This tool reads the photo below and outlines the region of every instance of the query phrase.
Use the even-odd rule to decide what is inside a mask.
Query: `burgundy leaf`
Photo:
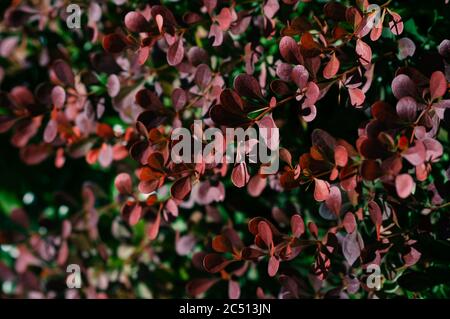
[[[167,60],[169,65],[174,66],[175,66],[181,63],[184,57],[184,53],[183,38],[179,36],[178,40],[173,43],[169,48],[167,54]]]

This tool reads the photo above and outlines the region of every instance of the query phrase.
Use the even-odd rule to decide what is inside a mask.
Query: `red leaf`
[[[273,243],[273,241],[272,232],[270,227],[269,224],[264,221],[262,221],[258,223],[258,234],[269,249],[270,249]]]
[[[393,20],[389,22],[389,27],[392,33],[396,35],[400,35],[403,31],[404,27],[401,16],[398,14],[389,10],[388,11],[392,19]]]
[[[359,39],[358,38],[356,45],[356,52],[359,57],[360,63],[365,66],[370,64],[372,59],[372,54],[371,47],[363,41]]]
[[[219,281],[219,279],[217,278],[211,278],[213,279],[207,278],[197,278],[192,280],[187,284],[186,289],[188,295],[192,296],[196,296],[201,294],[205,292],[210,289],[213,285]]]
[[[325,200],[329,197],[330,193],[330,187],[329,183],[323,180],[319,179],[315,178],[317,179],[314,179],[315,185],[314,196],[315,200],[320,202]]]
[[[204,267],[208,272],[215,273],[219,272],[229,265],[229,264],[233,262],[233,260],[228,260],[218,254],[213,253],[211,254],[206,255],[203,261],[203,265]]]
[[[182,200],[191,192],[192,186],[191,180],[191,176],[187,176],[179,179],[175,181],[171,188],[171,194],[175,199]]]
[[[298,238],[304,233],[305,229],[305,227],[303,219],[299,214],[296,214],[292,216],[290,222],[292,234],[293,236]]]
[[[138,205],[135,205],[135,206],[131,212],[129,217],[128,221],[131,227],[137,224],[141,217],[142,210],[142,206]]]
[[[127,43],[123,36],[122,36],[118,34],[108,34],[110,35],[106,35],[103,39],[103,46],[106,51],[110,53],[119,53],[123,51],[127,46]]]
[[[280,262],[279,261],[275,256],[271,256],[269,259],[268,266],[268,273],[270,277],[271,277],[275,276],[278,271]]]
[[[362,105],[364,103],[365,99],[365,95],[363,91],[361,89],[357,88],[349,88],[348,90],[350,98],[351,104],[353,106],[358,107]]]
[[[243,163],[238,163],[233,169],[231,177],[231,179],[234,185],[239,188],[243,187],[248,183],[249,179],[249,172],[248,174],[246,163],[242,162]]]
[[[447,87],[447,82],[444,74],[440,71],[436,71],[431,75],[430,84],[430,91],[431,97],[433,100],[441,97],[445,94]]]
[[[337,73],[339,69],[340,65],[340,61],[337,58],[335,54],[336,53],[332,53],[330,61],[327,64],[323,71],[323,75],[325,79],[330,79],[334,77]]]
[[[230,9],[225,7],[226,8],[222,8],[220,12],[216,17],[217,23],[218,21],[219,26],[222,31],[227,31],[229,28],[231,24],[232,20],[232,14]]]
[[[343,167],[347,165],[348,159],[348,154],[347,150],[344,146],[340,145],[337,145],[334,151],[335,152],[334,154],[335,164],[340,167]]]
[[[250,178],[249,182],[247,185],[247,190],[249,194],[253,197],[258,197],[262,193],[265,188],[267,184],[267,180],[266,176],[265,176],[258,174]]]
[[[349,212],[347,212],[343,220],[343,225],[347,233],[353,233],[355,230],[357,226],[355,217],[353,213]]]
[[[152,240],[156,239],[157,236],[159,232],[160,225],[161,219],[161,215],[159,211],[158,212],[155,221],[149,226],[148,233],[149,239]]]

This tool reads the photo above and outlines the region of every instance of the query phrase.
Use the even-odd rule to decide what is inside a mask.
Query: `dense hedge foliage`
[[[267,0],[77,1],[82,11],[80,28],[69,28],[66,22],[74,17],[66,9],[69,3],[61,0],[2,0],[0,6],[0,167],[0,296],[34,298],[173,298],[178,297],[283,298],[446,298],[450,296],[450,255],[449,154],[450,8],[445,1],[341,1]],[[261,163],[176,163],[169,154],[176,143],[170,139],[175,128],[193,129],[194,120],[202,120],[204,127],[278,128],[280,133],[280,169],[270,174]],[[72,263],[81,266],[82,288],[68,289],[66,267]],[[372,282],[379,269],[380,287],[373,287]]]

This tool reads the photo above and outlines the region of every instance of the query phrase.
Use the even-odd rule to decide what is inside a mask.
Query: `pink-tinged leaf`
[[[447,87],[447,82],[444,74],[440,71],[436,71],[431,75],[430,84],[430,91],[431,97],[433,100],[441,97],[445,94]]]
[[[142,206],[138,205],[135,205],[130,214],[128,221],[130,225],[131,226],[132,226],[136,225],[139,221],[141,217],[142,211]]]
[[[412,192],[415,186],[415,183],[412,177],[408,174],[401,174],[396,177],[395,181],[395,185],[398,196],[403,199],[407,198]]]
[[[163,30],[163,25],[164,21],[163,16],[161,14],[157,14],[155,18],[158,29],[161,34]]]
[[[121,86],[120,83],[118,76],[114,74],[111,74],[108,78],[107,84],[107,88],[108,94],[110,97],[114,97],[118,95],[120,91]]]
[[[317,110],[315,105],[311,105],[303,104],[302,107],[302,117],[305,122],[310,122],[314,120],[316,118],[317,114]]]
[[[57,261],[58,265],[60,265],[61,266],[65,264],[69,255],[69,248],[67,243],[68,242],[64,240],[62,243],[58,253]]]
[[[140,65],[144,65],[148,59],[148,58],[150,54],[151,47],[149,46],[143,46],[145,47],[141,47],[138,51],[138,62]]]
[[[337,216],[339,216],[342,204],[342,200],[341,193],[340,189],[336,186],[332,186],[329,191],[329,195],[326,200],[325,202],[328,208]]]
[[[398,101],[396,107],[396,111],[400,118],[405,121],[409,122],[413,122],[416,120],[417,112],[417,103],[414,98],[413,98],[409,96],[405,96]]]
[[[315,238],[319,237],[318,236],[318,229],[317,225],[313,222],[309,222],[307,226],[308,226],[308,229],[311,234]]]
[[[258,234],[269,249],[270,249],[273,243],[272,231],[268,223],[264,221],[262,221],[258,223]]]
[[[296,214],[292,216],[290,222],[292,234],[293,237],[299,238],[305,231],[305,225],[303,219],[299,214]]]
[[[179,88],[175,88],[172,93],[172,103],[175,110],[178,111],[182,110],[182,108],[186,105],[187,101],[187,95],[185,91],[183,89]]]
[[[408,160],[412,165],[416,166],[422,164],[426,159],[426,150],[425,146],[423,142],[419,140],[416,140],[416,144],[412,147],[410,147],[405,151],[401,155]]]
[[[280,53],[283,58],[286,62],[294,64],[298,64],[300,63],[302,59],[301,57],[300,48],[296,41],[291,37],[287,36],[284,36],[281,40],[279,44],[279,47]]]
[[[406,58],[414,55],[416,48],[416,47],[413,41],[410,39],[406,37],[404,38],[403,38],[398,41],[399,57],[400,59],[404,59]]]
[[[274,277],[277,273],[279,268],[280,261],[274,256],[272,256],[269,258],[268,267],[268,273],[270,277]]]
[[[44,138],[44,142],[49,143],[54,142],[52,141],[56,138],[58,131],[58,123],[54,120],[51,119],[47,124],[46,129],[45,127],[43,138]]]
[[[159,211],[158,212],[155,221],[151,224],[150,225],[148,229],[148,236],[150,240],[153,240],[157,238],[159,231],[161,219],[161,215]]]
[[[279,148],[279,130],[274,121],[272,117],[272,115],[267,115],[269,116],[266,116],[258,122],[259,130],[259,132],[262,138],[270,150],[275,150]]]
[[[250,178],[249,182],[247,185],[247,190],[249,194],[253,197],[258,197],[262,193],[265,188],[267,184],[267,177],[259,174],[256,174]]]
[[[192,187],[191,176],[187,176],[185,177],[179,178],[179,179],[175,181],[171,188],[171,194],[175,199],[182,200],[191,192]]]
[[[231,179],[234,185],[239,188],[243,187],[248,183],[249,179],[249,175],[245,161],[241,163],[239,163],[234,167],[232,172]]]
[[[349,212],[347,212],[343,220],[343,225],[347,233],[353,233],[356,229],[357,226],[355,217],[353,213]]]
[[[110,144],[103,143],[100,149],[98,160],[101,166],[104,167],[109,167],[113,160],[113,150]]]
[[[419,260],[421,256],[421,253],[414,248],[412,246],[409,253],[403,256],[404,262],[405,262],[405,266],[409,267],[417,263]]]
[[[346,166],[348,161],[348,154],[347,150],[344,146],[340,145],[337,145],[334,151],[334,155],[335,163],[337,166],[342,167]]]
[[[399,74],[401,75],[396,76],[393,81],[391,87],[392,85],[392,90],[394,95],[398,100],[402,98],[402,97],[409,96],[415,97],[417,94],[417,89],[415,83],[408,76],[404,74]]]
[[[308,82],[309,77],[309,73],[306,68],[302,65],[297,65],[293,68],[292,72],[291,77],[294,82],[297,86],[297,87],[301,89],[305,88]]]
[[[361,89],[357,88],[349,88],[348,90],[350,98],[351,104],[351,105],[355,107],[359,107],[362,106],[365,100],[365,95],[363,91]]]
[[[197,239],[192,234],[188,234],[177,239],[175,247],[177,254],[181,256],[185,256],[189,254],[193,249],[197,241]]]
[[[220,12],[216,17],[217,23],[218,21],[219,26],[222,31],[227,31],[229,28],[232,22],[232,14],[230,9],[225,7],[226,8],[222,8]]]
[[[281,62],[281,63],[278,64],[276,69],[276,73],[279,78],[284,81],[290,81],[293,68],[294,67],[290,64]]]
[[[330,60],[325,67],[323,71],[323,75],[325,79],[330,79],[334,77],[337,73],[339,71],[340,63],[339,59],[336,57],[335,53],[333,53]]]
[[[360,241],[358,237],[360,236],[357,231],[349,234],[347,234],[344,238],[342,242],[342,249],[344,256],[349,264],[351,267],[360,256],[361,254],[361,249],[362,249]]]
[[[121,194],[127,195],[132,193],[132,183],[130,175],[126,173],[120,173],[120,174],[116,176],[114,183],[116,188],[119,192]]]
[[[360,63],[364,66],[371,64],[372,56],[372,51],[370,46],[363,41],[359,39],[358,38],[356,45],[356,52],[359,58]]]
[[[125,25],[130,32],[135,32],[137,33],[149,31],[150,25],[149,27],[149,23],[142,14],[133,11],[126,14],[124,21],[125,19]]]
[[[246,74],[240,74],[235,78],[234,83],[234,87],[238,94],[245,97],[253,98],[258,99],[263,98],[263,97],[260,86],[258,82],[253,76]]]
[[[314,179],[315,185],[314,196],[315,200],[319,202],[322,201],[326,200],[329,197],[330,193],[330,187],[329,183],[323,180],[319,179]]]
[[[267,0],[263,8],[264,15],[268,18],[271,19],[273,18],[280,8],[280,6],[278,0]]]
[[[64,89],[60,86],[56,86],[52,89],[51,96],[52,102],[55,107],[59,109],[60,109],[63,107],[66,100],[66,93]]]
[[[228,294],[230,299],[239,299],[240,295],[241,292],[239,283],[238,282],[233,280],[229,280],[228,289]]]
[[[197,278],[192,280],[187,284],[186,289],[188,295],[193,296],[197,296],[207,291],[208,290],[221,279],[217,278]]]
[[[392,33],[396,35],[400,35],[403,31],[404,27],[401,16],[398,14],[389,10],[388,11],[392,19],[389,23],[389,27]]]
[[[62,224],[62,228],[61,235],[63,239],[68,239],[72,232],[72,225],[70,221],[68,220],[64,220]]]
[[[214,41],[212,45],[213,46],[219,46],[222,44],[223,40],[223,32],[220,28],[218,24],[212,24],[209,31],[208,38],[210,38],[214,37]]]
[[[450,40],[448,39],[446,39],[442,41],[439,46],[438,49],[440,55],[446,58],[450,57]]]
[[[210,83],[212,78],[212,74],[211,70],[208,65],[204,64],[200,64],[197,68],[194,79],[196,84],[201,88],[205,88]]]
[[[173,43],[169,48],[167,54],[167,60],[169,65],[174,66],[175,66],[181,63],[184,57],[184,52],[185,52],[183,44],[183,38],[180,36],[178,40]]]
[[[435,161],[440,158],[443,154],[443,147],[441,143],[435,139],[431,138],[426,138],[422,140],[426,150],[426,160],[429,161]]]

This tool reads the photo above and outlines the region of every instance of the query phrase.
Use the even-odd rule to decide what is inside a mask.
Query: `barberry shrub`
[[[0,224],[0,297],[47,298],[181,298],[189,297],[254,298],[445,298],[450,296],[450,195],[449,136],[450,110],[450,21],[448,1],[338,1],[272,0],[86,1],[80,4],[80,28],[65,23],[72,17],[65,1],[2,1],[0,7],[0,123],[1,141]],[[178,144],[171,136],[180,127],[194,132],[193,123],[200,120],[203,128],[277,128],[279,140],[267,134],[262,142],[272,150],[279,141],[279,169],[268,172],[266,163],[246,160],[238,163],[208,162],[201,156],[191,163],[175,161],[171,154]],[[75,264],[81,268],[81,289],[66,287],[67,266]],[[235,141],[222,137],[224,147],[233,146]],[[258,142],[248,140],[250,148]]]

